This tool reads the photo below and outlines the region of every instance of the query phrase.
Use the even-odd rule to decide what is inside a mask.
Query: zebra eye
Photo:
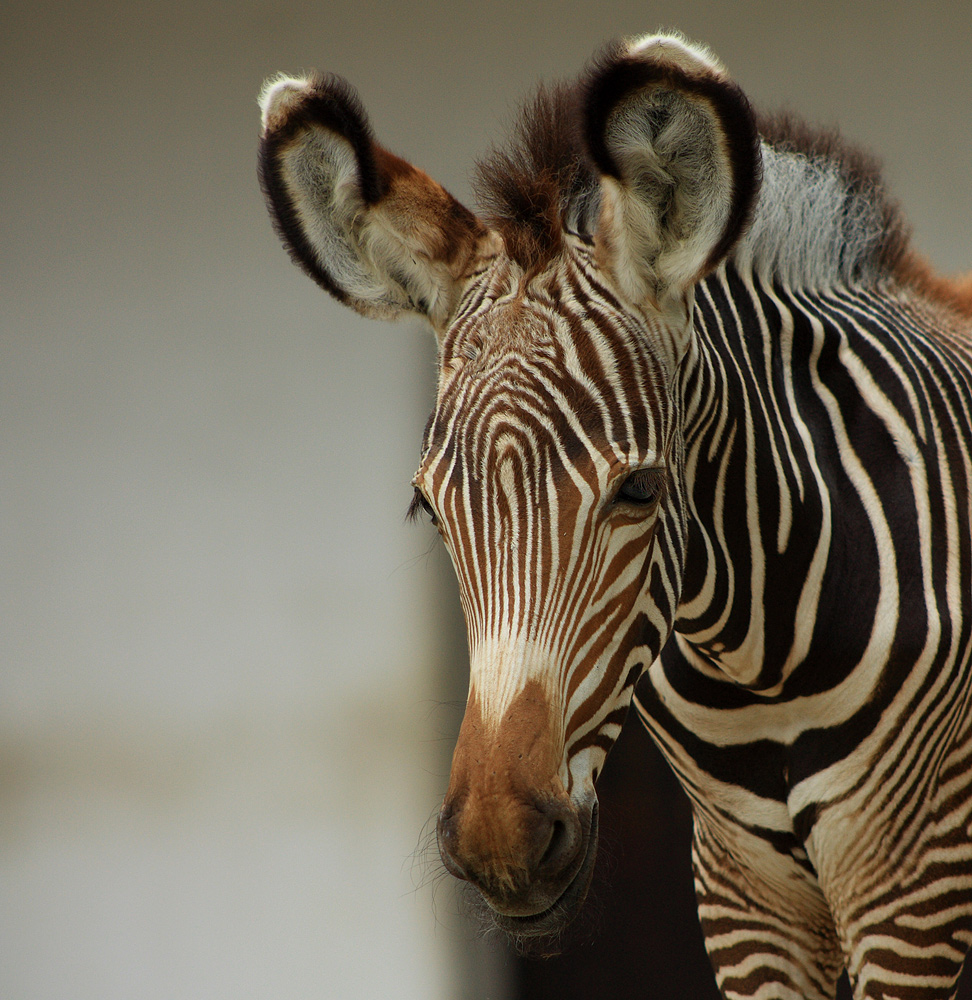
[[[417,519],[420,510],[424,510],[429,517],[432,525],[436,525],[437,521],[434,510],[429,502],[421,491],[416,487],[406,515],[406,520],[411,522]]]
[[[616,500],[643,507],[653,506],[661,498],[665,484],[665,470],[657,468],[638,469],[629,475],[623,482],[616,496]]]

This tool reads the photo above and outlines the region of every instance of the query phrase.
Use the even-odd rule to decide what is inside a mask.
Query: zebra
[[[436,833],[444,867],[479,890],[499,927],[525,947],[555,939],[581,908],[591,879],[599,830],[595,782],[631,704],[674,770],[692,803],[694,883],[706,948],[725,998],[832,998],[845,967],[856,998],[951,998],[972,934],[972,715],[972,284],[938,278],[910,246],[906,226],[869,156],[793,118],[760,116],[711,51],[671,32],[611,44],[574,81],[540,88],[524,109],[511,142],[479,163],[476,215],[420,170],[378,145],[357,93],[338,76],[275,77],[261,91],[260,177],[274,224],[293,260],[329,294],[368,317],[422,317],[438,339],[438,394],[423,440],[411,514],[426,512],[451,554],[468,631],[470,689]]]

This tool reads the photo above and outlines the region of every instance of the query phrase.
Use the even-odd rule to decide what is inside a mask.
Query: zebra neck
[[[807,310],[808,299],[730,268],[723,268],[700,285],[696,299],[696,341],[685,365],[683,387],[685,482],[688,511],[688,539],[682,593],[675,625],[683,651],[700,670],[768,696],[779,694],[813,649],[817,674],[809,684],[836,683],[859,662],[861,621],[877,626],[881,584],[874,574],[862,576],[857,587],[847,587],[845,569],[855,556],[855,532],[872,543],[863,547],[869,557],[874,544],[865,509],[843,514],[836,525],[831,494],[825,484],[836,444],[825,404],[816,388],[822,351],[833,360],[840,358],[847,331]],[[822,605],[838,592],[849,601],[846,636],[838,625],[826,637],[813,631]]]

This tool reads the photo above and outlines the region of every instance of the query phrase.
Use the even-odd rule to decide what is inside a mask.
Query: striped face
[[[678,474],[672,437],[672,344],[680,341],[653,315],[625,307],[592,268],[582,246],[528,282],[506,261],[493,263],[468,292],[442,345],[438,399],[415,484],[453,558],[467,624],[470,659],[469,700],[439,826],[443,858],[454,873],[475,883],[514,933],[547,932],[555,916],[547,911],[571,889],[582,900],[592,866],[596,831],[594,781],[621,726],[637,673],[656,656],[670,631],[677,589],[668,524],[675,520]]]
[[[358,97],[337,77],[277,78],[262,93],[261,177],[276,226],[295,261],[326,290],[363,314],[376,317],[422,316],[438,337],[441,368],[437,401],[415,485],[454,559],[468,628],[471,689],[437,833],[445,866],[479,888],[503,927],[518,937],[547,936],[570,920],[586,893],[594,861],[597,823],[594,781],[618,732],[639,671],[658,655],[671,630],[680,591],[685,539],[681,438],[675,406],[678,369],[691,347],[693,287],[725,257],[744,227],[759,184],[758,138],[747,101],[710,54],[673,36],[654,36],[610,47],[575,84],[540,92],[526,112],[514,149],[483,162],[481,176],[488,215],[480,220],[425,174],[376,143]]]

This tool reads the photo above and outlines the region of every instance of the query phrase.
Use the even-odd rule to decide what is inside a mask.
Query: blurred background
[[[270,73],[318,68],[343,73],[358,87],[382,142],[424,168],[468,204],[471,161],[504,136],[517,105],[538,79],[571,75],[607,39],[673,25],[713,47],[759,106],[794,108],[876,150],[915,228],[916,245],[945,272],[972,266],[972,24],[966,4],[726,2],[375,3],[371,2],[6,2],[0,20],[0,256],[0,996],[6,1000],[194,1000],[198,998],[492,998],[592,995],[680,998],[712,995],[690,894],[687,808],[641,732],[631,732],[603,778],[605,848],[597,895],[568,958],[523,964],[483,937],[427,848],[465,695],[465,641],[447,560],[428,528],[402,524],[435,379],[433,340],[422,328],[369,323],[339,308],[290,264],[270,228],[256,180],[257,90]]]

